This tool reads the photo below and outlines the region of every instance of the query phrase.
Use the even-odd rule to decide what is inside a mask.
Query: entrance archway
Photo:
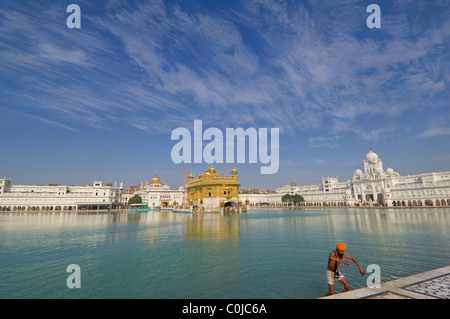
[[[380,193],[378,193],[377,196],[377,201],[379,204],[383,203],[383,195]]]
[[[166,201],[162,201],[161,203],[161,207],[164,207],[165,208],[169,206],[169,203]]]
[[[229,200],[224,203],[223,210],[224,213],[233,213],[238,211],[238,205],[237,201],[231,200]]]

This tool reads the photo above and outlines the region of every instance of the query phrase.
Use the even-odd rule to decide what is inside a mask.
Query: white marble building
[[[322,183],[303,186],[299,186],[294,183],[277,188],[275,194],[257,194],[253,195],[241,194],[240,198],[244,202],[247,198],[250,206],[282,206],[281,197],[286,194],[299,194],[306,200],[301,206],[312,206],[316,207],[331,206],[337,207],[342,206],[385,206],[389,207],[422,206],[450,206],[450,171],[426,173],[402,176],[389,167],[384,170],[382,160],[370,149],[363,162],[363,170],[356,169],[351,180],[340,183],[336,177],[322,178]]]
[[[388,206],[450,206],[450,171],[426,173],[402,176],[389,167],[383,171],[382,161],[371,149],[364,161],[364,172],[358,169],[354,173],[353,177],[349,184],[348,203],[364,204],[365,203],[376,203]]]
[[[141,182],[140,186],[136,189],[132,191],[123,193],[122,195],[121,202],[123,205],[127,205],[130,198],[138,194],[142,199],[142,203],[148,205],[148,208],[167,207],[171,207],[181,205],[184,203],[184,189],[181,185],[178,189],[171,189],[167,182],[163,184],[157,175],[155,174],[151,181]]]
[[[243,204],[245,204],[249,207],[268,207],[266,206],[275,207],[281,207],[287,204],[283,203],[281,199],[284,194],[277,193],[255,194],[244,194],[240,193],[239,195],[239,199],[241,200]]]
[[[450,171],[407,175],[402,176],[390,167],[383,171],[383,161],[379,158],[377,154],[370,150],[364,161],[364,172],[359,169],[356,170],[351,181],[349,182],[347,204],[381,204],[385,206],[450,206]]]
[[[69,210],[90,210],[114,208],[119,202],[122,185],[120,187],[109,185],[103,185],[103,181],[94,181],[92,185],[80,186],[56,185],[12,185],[10,179],[4,178],[0,180],[0,211],[46,211]]]
[[[409,207],[414,206],[450,206],[450,171],[426,173],[402,176],[389,167],[383,170],[383,161],[371,149],[363,161],[363,170],[356,169],[351,180],[340,183],[336,177],[322,178],[322,183],[300,186],[294,183],[276,188],[276,193],[258,194],[239,194],[239,199],[249,207],[268,206],[277,207],[287,205],[280,200],[284,194],[300,194],[305,200],[302,206],[316,207],[363,206]],[[105,186],[102,181],[94,181],[93,185],[79,186],[57,185],[11,185],[11,180],[6,178],[0,179],[0,211],[50,211],[63,210],[106,209],[121,204],[127,204],[129,199],[136,194],[141,196],[144,204],[151,208],[183,205],[185,193],[182,186],[176,189],[171,189],[166,183],[162,184],[159,178],[155,175],[151,182],[143,183],[129,192],[123,192],[123,183],[118,187],[110,184]]]

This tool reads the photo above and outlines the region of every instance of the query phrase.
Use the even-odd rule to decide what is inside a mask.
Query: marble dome
[[[378,159],[378,155],[372,151],[372,149],[371,147],[369,153],[366,154],[366,160],[370,161],[374,161]]]

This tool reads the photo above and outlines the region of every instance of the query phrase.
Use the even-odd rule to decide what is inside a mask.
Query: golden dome
[[[157,176],[155,172],[155,177],[153,177],[150,183],[151,184],[161,184],[161,181]]]
[[[237,169],[234,167],[233,168],[231,171],[231,175],[238,175]]]
[[[211,167],[210,165],[206,171],[205,169],[205,173],[208,174],[215,174],[216,172],[214,167],[213,166],[212,164]]]
[[[194,179],[195,177],[192,173],[191,171],[187,177],[189,179]]]

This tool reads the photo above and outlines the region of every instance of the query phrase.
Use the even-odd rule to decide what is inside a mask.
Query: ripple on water
[[[357,258],[364,268],[373,263],[380,265],[382,273],[382,282],[448,265],[450,256],[448,227],[450,223],[450,210],[441,210],[437,213],[425,213],[419,210],[385,211],[370,210],[308,211],[263,210],[235,216],[144,213],[131,216],[61,216],[14,216],[0,217],[0,298],[314,298],[323,296],[326,291],[325,271],[328,255],[338,240],[348,243],[349,253]],[[67,266],[72,263],[80,265],[82,289],[67,289]],[[366,278],[361,277],[356,266],[342,268],[353,288],[364,286]]]

